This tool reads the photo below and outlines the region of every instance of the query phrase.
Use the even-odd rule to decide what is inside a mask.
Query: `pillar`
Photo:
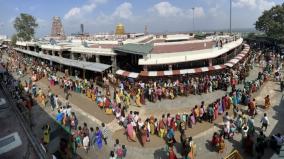
[[[83,60],[83,61],[87,61],[86,58],[86,54],[81,54],[81,56]]]
[[[52,50],[52,56],[55,56],[55,52],[56,51]]]
[[[236,56],[238,51],[238,49],[234,49],[234,56]]]
[[[172,64],[171,64],[168,66],[170,71],[172,71]]]
[[[72,57],[69,57],[73,60],[75,60],[75,57],[73,52],[71,52],[70,56]]]
[[[111,56],[112,68],[112,69],[113,74],[116,70],[117,65],[116,56]]]
[[[100,63],[100,60],[99,55],[94,56],[96,57],[96,63]]]
[[[85,79],[86,70],[84,68],[83,71],[83,79]]]
[[[61,50],[58,52],[60,58],[61,56],[62,58],[62,51]]]
[[[212,59],[208,59],[209,63],[209,67],[213,66],[212,65]]]
[[[31,50],[29,45],[28,47],[27,45],[27,50],[30,51]]]
[[[59,64],[59,71],[61,72],[65,71],[63,69],[63,65],[61,64]]]
[[[69,76],[73,76],[73,69],[70,65],[69,70]]]
[[[144,65],[143,68],[144,71],[148,71],[147,65]]]

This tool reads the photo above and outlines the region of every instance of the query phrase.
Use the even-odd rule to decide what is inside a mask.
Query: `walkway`
[[[72,92],[72,95],[70,99],[70,103],[72,106],[72,111],[76,112],[81,126],[83,121],[87,123],[89,127],[95,127],[100,125],[101,121],[108,123],[107,126],[112,132],[115,132],[110,139],[110,147],[106,147],[100,152],[91,150],[88,154],[86,154],[80,150],[78,152],[82,158],[104,158],[109,155],[109,152],[113,144],[113,138],[119,138],[122,144],[126,145],[128,149],[127,158],[164,158],[165,153],[163,148],[164,142],[159,138],[155,136],[151,136],[151,140],[150,144],[146,144],[146,148],[141,148],[140,143],[129,143],[126,139],[121,128],[117,123],[113,116],[107,116],[89,99],[86,96]],[[184,97],[177,97],[180,99],[170,100],[162,100],[161,102],[153,103],[147,103],[147,105],[141,108],[131,107],[130,110],[139,110],[142,114],[142,118],[154,113],[155,116],[159,116],[165,112],[170,112],[174,114],[178,112],[188,112],[195,104],[199,104],[203,100],[209,103],[214,101],[227,93],[223,91],[217,91],[212,93],[195,96],[192,95],[186,98]],[[187,135],[194,136],[194,140],[197,144],[198,158],[203,158],[215,156],[220,157],[214,152],[210,152],[206,146],[206,141],[211,139],[213,132],[217,130],[217,127],[206,122],[202,124],[198,124],[192,129],[188,129]],[[267,93],[266,89],[274,87],[276,90],[270,89],[272,95],[278,88],[279,86],[272,82],[269,82],[269,85],[264,85],[261,91],[264,95]],[[46,92],[49,83],[45,78],[36,83],[40,87]],[[251,80],[256,78],[259,68],[255,67],[251,72],[247,80]],[[57,87],[52,87],[53,92],[59,95],[62,100],[63,94],[63,90]],[[232,147],[236,147],[237,143],[232,144],[227,142],[228,146],[224,154],[228,154]],[[261,92],[257,99],[261,104],[263,99]],[[279,95],[275,94],[276,98],[271,99],[274,102],[279,101]],[[256,125],[259,126],[258,118],[262,115],[261,111],[256,119]],[[56,114],[48,109],[45,110],[52,116]],[[268,110],[272,115],[275,114],[275,110]],[[219,118],[215,123],[220,123],[221,119]],[[180,135],[176,132],[177,140]],[[240,85],[237,87],[241,88],[244,86]],[[236,142],[238,142],[238,137],[236,137]],[[273,125],[269,128],[272,129]],[[275,121],[270,121],[275,123]]]

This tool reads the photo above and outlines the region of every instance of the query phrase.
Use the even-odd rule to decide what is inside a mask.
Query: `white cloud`
[[[93,12],[95,9],[97,5],[98,4],[107,2],[107,0],[89,0],[86,4],[81,6],[82,7],[74,7],[69,10],[64,16],[65,21],[66,20],[69,20],[73,18],[80,18],[89,13]]]
[[[233,0],[232,5],[235,7],[240,7],[241,8],[246,7],[255,8],[256,6],[256,0]]]
[[[71,18],[80,16],[81,12],[81,8],[76,7],[71,9],[64,15],[64,19],[69,20],[67,19],[71,19]]]
[[[127,19],[131,18],[133,14],[132,11],[132,4],[127,2],[125,2],[118,6],[112,15],[113,16],[125,19]]]
[[[153,8],[152,9],[153,11],[158,13],[161,16],[177,16],[182,14],[182,10],[179,8],[172,5],[171,3],[167,2],[162,2],[155,4]]]
[[[92,3],[87,5],[82,6],[82,10],[86,12],[91,12],[96,8],[96,4]]]
[[[257,9],[261,11],[269,9],[276,4],[275,3],[273,0],[232,0],[234,1],[232,3],[233,7],[245,8],[247,7],[251,9]]]
[[[112,14],[108,15],[104,14],[105,13],[100,13],[96,18],[96,24],[110,24],[116,21],[118,19],[131,20],[135,19],[133,17],[132,7],[133,8],[132,4],[128,2],[124,2],[117,7]]]
[[[192,17],[192,8],[188,9],[184,9],[177,7],[173,5],[169,2],[161,2],[156,4],[149,10],[151,11],[158,14],[159,16],[166,17],[175,16],[179,16],[184,18],[185,17]],[[195,17],[203,17],[205,14],[204,9],[201,7],[195,7],[194,10]]]
[[[259,0],[262,2],[258,4],[260,5],[258,5],[260,10],[262,11],[267,10],[271,8],[276,5],[274,1],[264,0]]]

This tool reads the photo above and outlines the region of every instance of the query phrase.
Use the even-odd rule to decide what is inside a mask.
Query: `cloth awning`
[[[14,49],[20,52],[24,53],[37,57],[48,60],[61,64],[65,65],[79,68],[92,71],[98,72],[102,72],[111,67],[110,65],[98,63],[92,62],[82,61],[69,59],[56,56],[53,56],[45,54],[39,53],[32,51],[25,50],[17,48]]]
[[[240,61],[245,57],[246,57],[246,56],[249,52],[250,48],[249,45],[245,44],[245,46],[242,52],[239,54],[237,56],[226,63],[225,64],[226,66],[231,67],[232,67]]]
[[[118,70],[117,69],[116,74],[126,77],[137,78],[139,75],[139,73],[124,71],[126,70]]]

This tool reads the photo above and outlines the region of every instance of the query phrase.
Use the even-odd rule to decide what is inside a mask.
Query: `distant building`
[[[80,26],[81,30],[81,34],[84,34],[84,25],[82,23]]]
[[[54,16],[53,19],[51,33],[51,38],[58,39],[64,39],[66,38],[64,32],[63,25],[62,25],[60,17],[56,16]]]
[[[115,34],[118,35],[124,35],[125,34],[125,30],[124,25],[120,23],[121,24],[116,25]]]
[[[144,35],[147,35],[148,33],[148,29],[147,25],[145,25],[144,30]]]

